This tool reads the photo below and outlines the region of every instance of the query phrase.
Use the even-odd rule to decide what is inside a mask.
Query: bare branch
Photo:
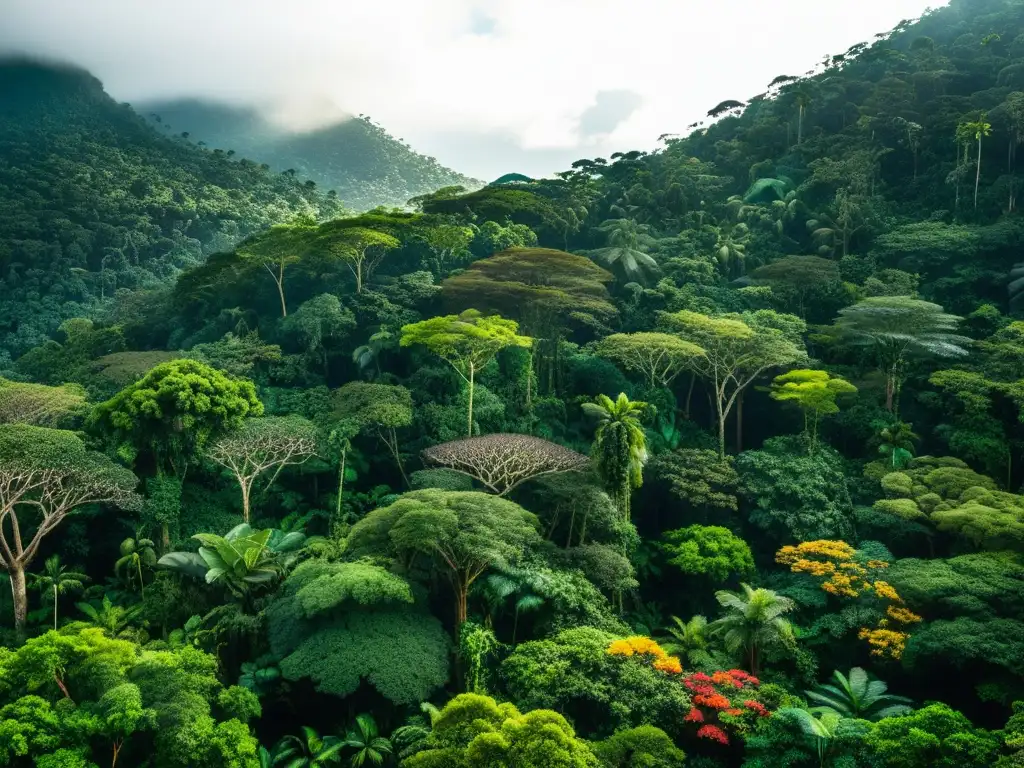
[[[584,470],[589,464],[588,457],[564,447],[534,436],[517,434],[493,434],[444,443],[424,450],[421,455],[426,463],[447,468],[467,475],[477,480],[498,496],[503,496],[520,484],[541,475]]]

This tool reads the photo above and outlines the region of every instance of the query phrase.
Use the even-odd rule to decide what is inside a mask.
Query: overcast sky
[[[946,0],[1,0],[0,50],[34,53],[65,59],[90,69],[117,100],[136,102],[167,97],[198,96],[273,107],[277,117],[299,128],[346,114],[364,113],[423,152],[464,173],[487,180],[512,171],[541,176],[565,168],[572,160],[636,148],[651,149],[661,133],[682,132],[723,99],[744,99],[762,92],[774,75],[804,73],[821,60]]]

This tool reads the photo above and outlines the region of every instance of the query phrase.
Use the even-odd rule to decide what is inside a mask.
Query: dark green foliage
[[[865,737],[866,743],[885,764],[894,768],[980,768],[993,764],[1000,745],[997,737],[981,729],[975,729],[964,715],[943,704],[934,703],[901,717],[886,719],[875,724]]]
[[[268,638],[286,680],[310,679],[321,692],[343,697],[353,693],[364,679],[390,701],[403,705],[424,700],[447,681],[449,642],[438,621],[415,606],[409,584],[403,579],[367,562],[330,563],[314,560],[301,565],[287,578],[276,600],[267,608]]]
[[[852,507],[843,472],[842,458],[833,450],[824,448],[809,456],[801,447],[798,438],[779,438],[767,440],[762,450],[745,452],[737,458],[736,467],[740,478],[741,492],[751,504],[750,520],[781,541],[843,538],[851,533]]]
[[[593,736],[608,736],[619,728],[658,724],[673,734],[678,733],[690,704],[686,689],[665,674],[654,669],[645,660],[610,656],[605,652],[616,636],[593,628],[582,627],[561,632],[550,639],[529,642],[521,645],[502,663],[501,673],[511,697],[525,708],[549,708],[560,712],[577,724],[583,733]]]
[[[619,731],[602,741],[593,744],[592,748],[605,768],[682,768],[685,761],[685,753],[676,747],[666,733],[657,727],[647,725]]]

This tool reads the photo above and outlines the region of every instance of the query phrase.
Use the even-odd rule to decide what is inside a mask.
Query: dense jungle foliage
[[[0,763],[20,768],[398,765],[414,768],[671,768],[1008,768],[1024,765],[1024,329],[1015,301],[1023,293],[1017,147],[1024,142],[1024,1],[955,0],[795,76],[780,74],[760,97],[711,107],[712,125],[664,141],[663,149],[582,160],[550,180],[510,176],[476,191],[450,186],[414,198],[407,207],[340,216],[337,201],[252,165],[162,137],[80,77],[38,68],[4,75],[35,98],[5,120],[0,169],[5,359],[0,362],[0,564],[11,588],[0,607]]]

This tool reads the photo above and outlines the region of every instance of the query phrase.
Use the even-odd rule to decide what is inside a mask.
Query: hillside
[[[764,95],[711,105],[709,122],[657,149],[580,160],[551,179],[511,175],[473,192],[449,188],[414,197],[411,207],[266,226],[205,259],[154,275],[165,255],[151,252],[149,276],[93,321],[69,320],[49,339],[0,364],[0,566],[11,584],[0,592],[0,763],[24,767],[115,763],[163,768],[255,768],[292,761],[458,768],[1020,768],[1024,763],[1024,270],[1024,220],[1017,205],[1024,128],[1024,0],[958,0],[832,57],[798,78],[767,73]],[[251,166],[154,132],[125,108],[109,104],[90,80],[48,74],[56,85],[19,80],[33,97],[24,135],[65,138],[47,116],[75,117],[73,135],[88,134],[93,186],[31,209],[51,233],[152,237],[158,206],[118,220],[106,201],[130,146],[226,174]],[[275,192],[325,206],[310,188],[252,169]],[[42,199],[19,158],[5,167],[30,203]],[[26,289],[6,306],[39,316],[38,294]],[[64,318],[86,306],[48,299]],[[165,194],[174,222],[182,205]]]
[[[298,180],[269,171],[252,162],[203,151],[187,143],[162,136],[129,108],[112,101],[95,78],[80,70],[15,60],[0,61],[0,353],[18,354],[47,337],[68,317],[96,314],[117,290],[146,288],[169,279],[179,270],[200,263],[206,254],[229,247],[247,235],[299,213],[324,218],[341,210],[336,197],[319,194]]]
[[[306,132],[289,133],[276,128],[253,109],[193,100],[139,104],[138,111],[167,132],[175,134],[188,133],[190,140],[266,163],[275,171],[294,170],[299,177],[311,179],[323,188],[333,189],[349,209],[366,210],[379,206],[404,206],[407,200],[443,187],[457,185],[473,188],[480,183],[440,165],[434,158],[421,155],[368,118],[355,118]]]

